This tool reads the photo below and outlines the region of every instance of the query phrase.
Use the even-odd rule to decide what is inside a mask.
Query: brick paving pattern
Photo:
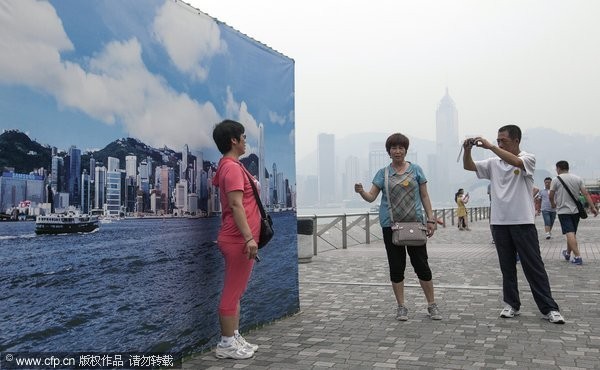
[[[301,311],[296,315],[276,321],[244,334],[247,340],[261,346],[254,358],[247,360],[219,360],[214,357],[214,351],[198,354],[184,361],[184,369],[454,369],[600,369],[600,218],[590,218],[581,221],[578,236],[584,264],[578,267],[567,262],[559,254],[566,244],[557,219],[551,240],[545,240],[541,217],[537,217],[541,251],[549,277],[553,294],[566,320],[564,325],[552,324],[542,319],[521,269],[519,267],[519,284],[522,302],[521,315],[513,319],[498,318],[502,305],[501,278],[495,250],[486,219],[470,223],[471,231],[458,231],[455,226],[439,229],[428,244],[430,264],[433,271],[437,302],[444,316],[443,321],[431,321],[426,314],[426,302],[410,263],[406,271],[406,305],[409,310],[409,320],[405,322],[395,320],[395,302],[389,281],[385,252],[382,241],[378,240],[369,245],[357,244],[344,249],[330,248],[312,258],[312,262],[299,265]]]

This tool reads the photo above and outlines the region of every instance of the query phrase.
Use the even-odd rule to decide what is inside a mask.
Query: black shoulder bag
[[[272,225],[272,220],[270,215],[266,213],[256,187],[254,180],[247,171],[243,169],[247,176],[249,180],[252,187],[253,191],[261,216],[261,226],[259,239],[258,244],[258,248],[260,249],[266,245],[272,238],[274,234],[274,231]]]
[[[588,216],[588,215],[583,205],[579,199],[576,199],[568,187],[565,183],[561,178],[562,177],[558,176],[557,177],[562,184],[565,189],[574,201],[578,209],[578,213],[580,218],[585,220]]]

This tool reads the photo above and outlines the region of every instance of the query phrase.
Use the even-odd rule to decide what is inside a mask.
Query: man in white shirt
[[[506,305],[500,316],[504,318],[512,318],[520,314],[521,304],[518,287],[516,261],[518,253],[524,273],[528,281],[535,301],[544,318],[553,323],[564,324],[564,319],[560,313],[558,305],[553,299],[546,270],[540,252],[537,230],[534,223],[535,217],[534,201],[532,196],[533,190],[533,176],[536,161],[534,155],[520,150],[521,130],[517,125],[505,125],[498,130],[497,146],[481,137],[464,140],[463,166],[465,170],[475,171],[478,178],[490,179],[491,183],[491,225],[503,280],[503,298]],[[470,153],[474,145],[492,151],[496,157],[474,162]]]
[[[552,207],[556,208],[561,226],[562,232],[566,237],[567,243],[567,249],[562,251],[563,256],[568,262],[571,258],[571,252],[574,256],[571,262],[579,266],[583,264],[577,242],[576,235],[580,218],[577,206],[574,201],[565,188],[561,181],[557,178],[552,180],[550,187],[549,196]],[[578,198],[581,192],[586,198],[595,217],[599,214],[595,206],[587,189],[585,188],[583,180],[578,176],[569,173],[569,165],[567,161],[561,160],[556,163],[556,170],[558,175],[564,182],[574,196]]]

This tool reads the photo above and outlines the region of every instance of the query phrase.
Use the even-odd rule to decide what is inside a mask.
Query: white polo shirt
[[[505,225],[534,224],[535,216],[535,210],[533,198],[533,186],[534,182],[533,175],[535,168],[535,155],[522,151],[517,155],[523,162],[525,170],[507,163],[498,157],[480,161],[475,161],[477,177],[491,180],[491,218],[490,223],[493,225]]]

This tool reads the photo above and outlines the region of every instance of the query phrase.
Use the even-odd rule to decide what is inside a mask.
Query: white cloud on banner
[[[275,112],[269,111],[269,118],[271,121],[272,122],[278,124],[282,126],[286,123],[286,117],[280,115]]]
[[[201,81],[205,80],[209,71],[201,64],[218,53],[224,53],[227,49],[225,42],[221,40],[219,27],[213,19],[202,13],[196,13],[182,7],[170,1],[166,1],[164,5],[158,10],[153,26],[156,39],[163,45],[177,69]]]
[[[54,97],[60,106],[79,110],[90,116],[107,124],[121,123],[131,135],[153,146],[167,145],[176,148],[187,144],[192,148],[201,148],[214,145],[211,135],[213,124],[221,119],[211,101],[202,104],[170,88],[162,77],[149,73],[142,60],[140,43],[134,38],[121,42],[109,42],[100,53],[89,60],[89,72],[76,63],[61,60],[59,52],[72,50],[73,46],[62,26],[62,22],[49,3],[26,0],[0,2],[0,49],[5,51],[0,56],[0,82],[25,85]]]
[[[237,102],[229,85],[227,88],[227,99],[225,103],[225,117],[238,121],[244,125],[245,132],[253,143],[258,140],[259,132],[258,124],[259,124],[249,111],[245,101]]]

